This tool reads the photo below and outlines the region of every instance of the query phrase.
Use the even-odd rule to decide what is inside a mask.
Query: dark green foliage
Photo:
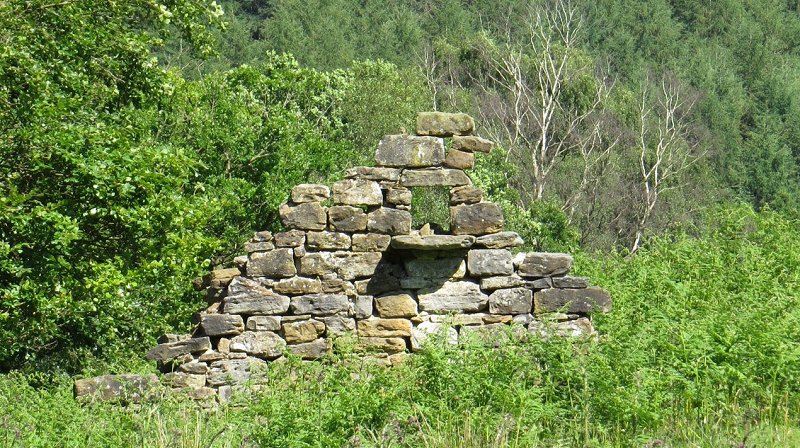
[[[426,223],[431,224],[432,228],[438,233],[450,233],[450,227],[449,187],[415,187],[411,189],[412,193],[412,202],[411,206],[412,222],[412,227],[418,229]]]

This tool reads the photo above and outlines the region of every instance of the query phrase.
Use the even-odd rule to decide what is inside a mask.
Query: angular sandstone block
[[[376,165],[391,167],[424,167],[441,165],[445,156],[444,142],[439,138],[404,135],[386,135],[379,143],[375,156]]]
[[[202,315],[200,325],[204,333],[208,336],[217,336],[238,335],[244,331],[244,321],[240,315],[230,314],[205,314],[207,315]]]
[[[269,277],[273,278],[286,277],[291,277],[297,274],[294,261],[294,254],[291,248],[279,248],[271,251],[261,252],[255,252],[250,255],[247,267],[248,275],[255,277]]]
[[[398,337],[410,337],[412,325],[410,321],[405,319],[385,319],[372,317],[372,318],[361,320],[357,322],[357,332],[360,337],[379,337],[383,338]]]
[[[349,168],[345,173],[345,177],[366,180],[395,182],[399,180],[400,170],[396,168],[375,167],[357,166],[358,167]]]
[[[306,246],[312,250],[345,250],[350,248],[351,244],[351,237],[345,233],[321,231],[322,232],[308,232],[306,238]]]
[[[375,304],[378,314],[381,318],[409,318],[417,315],[417,302],[408,294],[394,294],[381,297],[375,299]]]
[[[149,350],[145,357],[149,360],[154,360],[166,362],[180,356],[195,353],[201,353],[211,348],[211,343],[209,337],[203,337],[199,338],[193,338],[185,340],[168,343],[162,343]]]
[[[474,168],[475,160],[475,155],[471,152],[467,152],[454,149],[450,149],[447,153],[444,164],[447,167],[462,170],[470,169]]]
[[[534,278],[541,277],[565,276],[571,270],[573,259],[571,255],[563,253],[530,252],[525,254],[518,268],[519,275],[523,277],[530,277]]]
[[[475,245],[478,247],[482,247],[490,249],[499,249],[516,247],[524,245],[524,241],[516,232],[506,231],[496,233],[482,236],[477,238]]]
[[[316,320],[307,320],[303,321],[285,323],[282,327],[285,340],[289,344],[293,344],[310,342],[316,340],[325,331],[325,327],[324,323]]]
[[[372,206],[382,205],[383,201],[383,195],[379,184],[374,181],[351,179],[340,181],[333,183],[333,199],[335,204],[340,205],[348,205],[357,206],[361,205]]]
[[[301,184],[292,188],[291,195],[292,203],[320,202],[330,198],[330,190],[326,185],[314,184]]]
[[[421,187],[444,186],[458,186],[471,184],[471,180],[462,170],[446,168],[442,169],[438,168],[430,168],[428,169],[410,169],[404,170],[401,176],[400,184],[405,187]]]
[[[455,187],[450,190],[450,205],[467,204],[472,204],[479,203],[483,197],[483,192],[479,188],[469,185],[464,185],[462,186]]]
[[[298,295],[320,293],[322,292],[322,284],[319,279],[315,279],[300,277],[291,277],[293,278],[284,279],[277,282],[273,285],[274,292],[281,294]]]
[[[352,237],[352,250],[355,252],[382,252],[387,250],[390,244],[392,237],[388,235],[376,233],[369,233],[367,234],[354,234]]]
[[[412,217],[410,212],[383,207],[368,214],[368,221],[367,228],[369,232],[380,233],[392,235],[398,235],[409,234],[411,227]]]
[[[367,215],[361,208],[349,206],[333,206],[328,209],[329,222],[332,230],[343,232],[361,232],[365,230],[367,226]]]
[[[474,119],[468,115],[461,113],[427,112],[421,112],[417,114],[416,127],[416,131],[417,135],[429,135],[443,137],[449,137],[455,135],[467,135],[472,133],[474,129]]]
[[[308,202],[292,206],[293,205],[284,204],[279,207],[279,214],[283,225],[288,229],[311,230],[324,230],[327,224],[327,214],[325,210],[319,202]]]
[[[490,153],[494,145],[494,142],[477,136],[454,136],[452,140],[452,148],[455,149],[464,151],[475,152]]]
[[[230,348],[232,352],[243,352],[258,358],[273,359],[282,355],[286,347],[286,341],[275,333],[266,331],[256,332],[247,331],[232,339]]]
[[[295,314],[310,314],[316,316],[332,315],[339,313],[348,313],[350,308],[350,303],[347,296],[339,294],[309,294],[291,298],[291,308]]]
[[[396,249],[419,250],[425,251],[440,250],[449,250],[468,249],[475,243],[475,237],[467,235],[460,236],[452,235],[432,235],[428,236],[412,235],[401,235],[392,237],[391,246]]]
[[[489,296],[489,312],[492,314],[502,314],[506,315],[513,314],[523,314],[532,312],[532,299],[533,293],[529,289],[521,288],[515,288],[511,289],[498,289]]]
[[[469,205],[458,205],[450,208],[451,220],[451,230],[454,235],[462,235],[466,234],[479,236],[503,231],[504,219],[502,211],[495,203],[486,202]]]
[[[438,288],[428,288],[419,290],[417,294],[420,310],[432,313],[462,312],[477,312],[486,309],[489,300],[488,296],[482,293],[478,285],[474,283],[463,281],[458,282],[447,282]]]
[[[513,272],[513,258],[511,252],[505,249],[474,249],[469,251],[468,255],[467,268],[470,275],[476,277],[486,277],[511,275]]]

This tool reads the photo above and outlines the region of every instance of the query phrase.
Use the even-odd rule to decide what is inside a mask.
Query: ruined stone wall
[[[419,350],[431,333],[443,334],[452,345],[469,334],[489,339],[508,334],[504,329],[512,325],[517,333],[577,335],[592,334],[591,313],[610,311],[611,300],[603,290],[588,285],[587,279],[569,276],[573,258],[562,253],[512,253],[523,241],[517,233],[505,231],[502,210],[494,203],[486,202],[465,171],[473,168],[476,152],[490,152],[494,143],[473,135],[474,120],[465,114],[420,113],[417,119],[416,135],[387,135],[378,143],[374,167],[359,166],[346,171],[346,179],[331,185],[302,184],[291,189],[290,200],[279,209],[285,232],[258,232],[245,247],[247,255],[236,258],[236,267],[216,270],[196,282],[195,287],[207,290],[208,307],[196,316],[197,330],[190,336],[165,335],[146,357],[157,362],[168,383],[200,397],[226,396],[239,384],[258,382],[257,370],[289,354],[312,360],[331,352],[335,338],[357,337],[357,352],[390,365],[407,353]],[[428,225],[412,229],[412,187],[450,187],[450,234],[435,234]]]

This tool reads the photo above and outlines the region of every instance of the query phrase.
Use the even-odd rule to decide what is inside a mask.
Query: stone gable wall
[[[164,335],[146,357],[157,362],[166,382],[199,398],[229,395],[235,387],[259,382],[257,371],[289,354],[313,361],[332,351],[334,340],[341,337],[357,337],[357,352],[390,366],[410,352],[419,350],[432,333],[442,333],[452,345],[469,333],[493,343],[509,334],[504,327],[512,326],[515,335],[592,335],[591,313],[610,311],[611,299],[604,290],[589,286],[587,279],[569,276],[573,257],[560,253],[512,253],[523,241],[517,233],[505,231],[502,209],[487,200],[465,172],[474,166],[475,152],[491,152],[494,143],[473,135],[474,120],[465,114],[419,113],[415,135],[386,135],[377,146],[374,167],[361,166],[348,169],[344,179],[331,185],[303,184],[295,186],[279,212],[286,231],[279,233],[257,232],[245,247],[247,254],[236,258],[235,267],[217,270],[194,282],[197,289],[206,290],[208,307],[196,315],[197,329],[191,336]],[[412,229],[412,187],[450,187],[450,234],[435,234],[429,226]]]

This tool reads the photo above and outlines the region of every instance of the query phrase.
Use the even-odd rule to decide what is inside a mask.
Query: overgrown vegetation
[[[589,339],[534,338],[521,345],[489,350],[476,341],[455,348],[439,343],[395,368],[375,367],[359,361],[345,362],[332,358],[323,363],[288,362],[271,365],[268,388],[251,397],[239,396],[229,407],[205,411],[192,403],[168,399],[127,408],[106,404],[80,405],[71,398],[69,378],[41,391],[28,386],[24,377],[13,375],[0,379],[0,441],[11,446],[209,446],[251,446],[274,447],[325,446],[527,447],[532,446],[632,447],[653,446],[792,446],[800,442],[797,424],[800,369],[800,350],[794,343],[800,335],[800,314],[796,306],[800,289],[800,238],[793,230],[799,223],[768,211],[754,212],[744,205],[714,212],[708,222],[714,226],[651,242],[630,260],[615,254],[599,260],[584,256],[579,259],[580,274],[589,274],[615,295],[615,311],[595,321],[601,335]]]

